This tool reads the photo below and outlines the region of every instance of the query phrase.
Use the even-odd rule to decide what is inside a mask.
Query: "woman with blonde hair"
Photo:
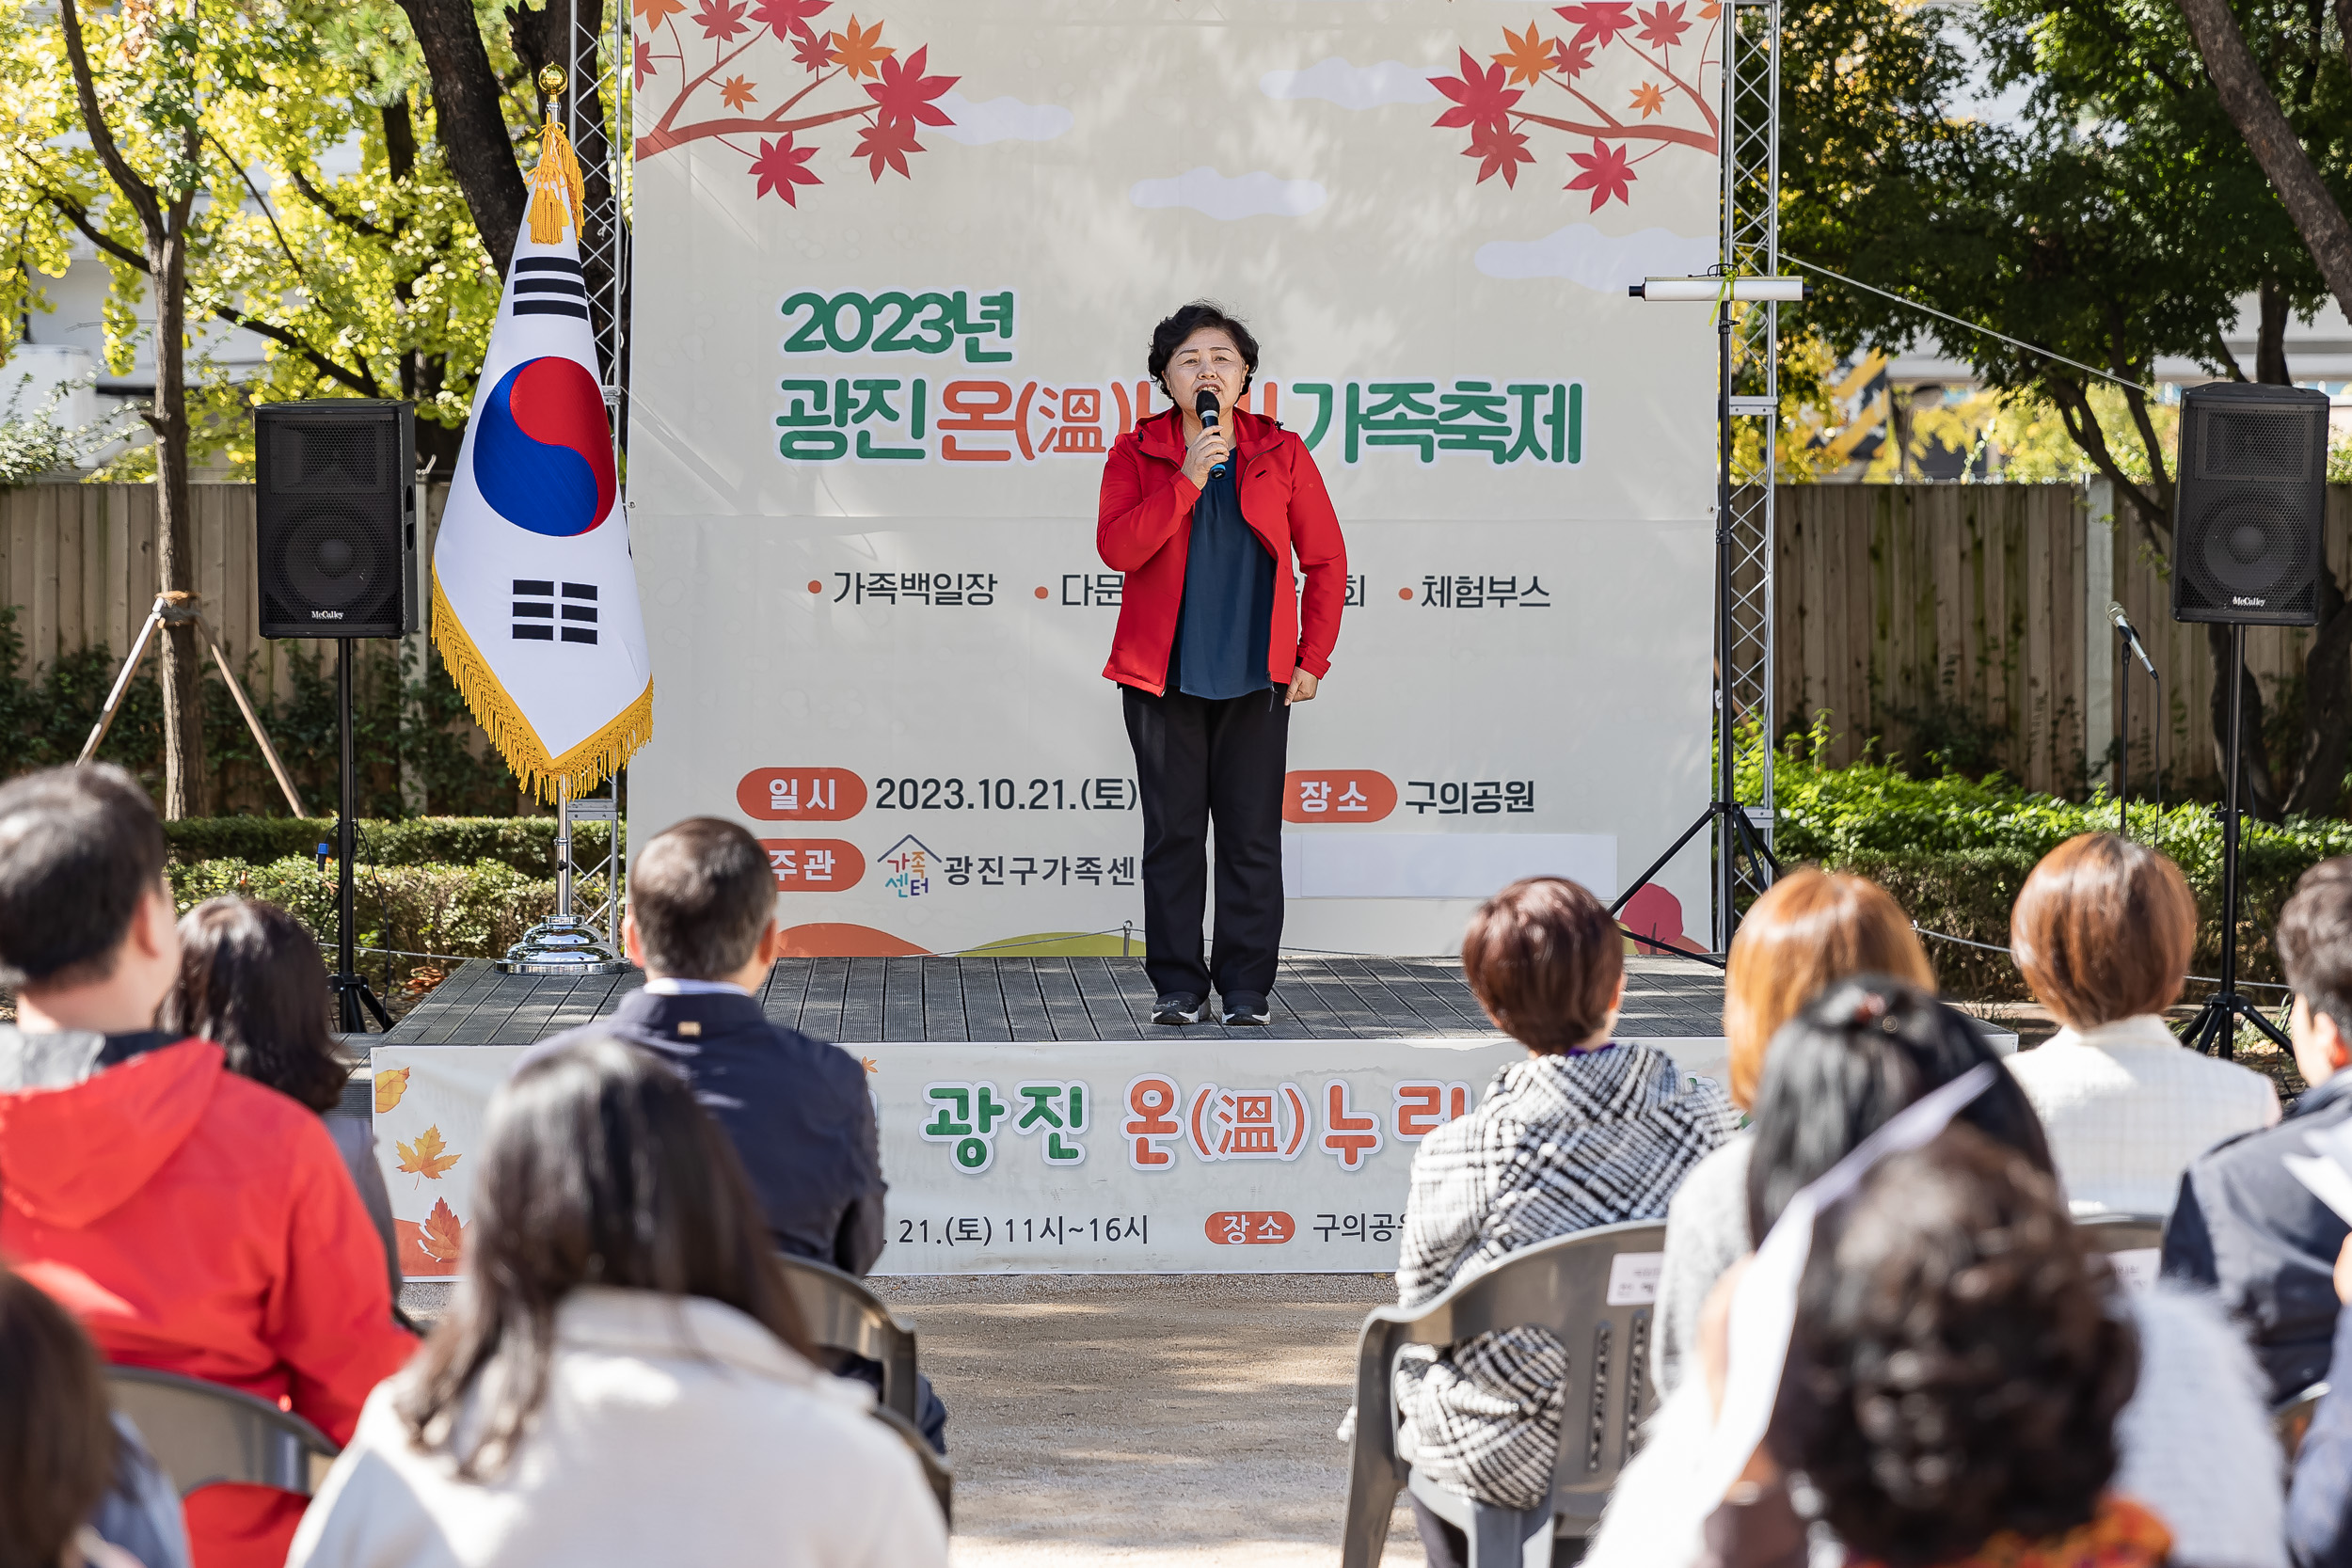
[[[1730,944],[1723,1022],[1729,1045],[1729,1097],[1743,1114],[1753,1110],[1769,1046],[1777,1031],[1831,984],[1859,974],[1887,974],[1932,993],[1936,983],[1927,954],[1903,911],[1883,888],[1860,876],[1803,867],[1781,878],[1745,914]],[[1744,1131],[1698,1163],[1668,1207],[1665,1253],[1658,1298],[1652,1371],[1662,1398],[1678,1385],[1685,1358],[1695,1342],[1700,1310],[1716,1279],[1751,1247],[1745,1194],[1752,1139]]]

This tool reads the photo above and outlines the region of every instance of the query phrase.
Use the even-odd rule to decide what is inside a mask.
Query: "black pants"
[[[1467,1568],[1470,1555],[1467,1534],[1438,1516],[1417,1497],[1408,1493],[1406,1497],[1423,1543],[1425,1555],[1431,1568]],[[1588,1541],[1554,1538],[1551,1559],[1554,1568],[1567,1568],[1582,1561]]]
[[[1175,691],[1158,697],[1122,687],[1125,721],[1136,760],[1144,836],[1141,874],[1145,911],[1146,970],[1157,992],[1206,997],[1212,986],[1224,997],[1269,994],[1276,974],[1283,916],[1280,828],[1289,712],[1281,691],[1270,689],[1227,700],[1208,700]],[[1202,955],[1206,837],[1215,821],[1216,898],[1214,946],[1207,963]]]

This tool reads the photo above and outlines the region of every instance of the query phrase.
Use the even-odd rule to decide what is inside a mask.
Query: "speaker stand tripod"
[[[212,652],[218,668],[295,818],[308,816],[294,784],[214,633],[197,607],[199,596],[190,592],[169,591],[159,594],[135,640],[76,762],[87,766],[112,726],[147,644],[159,626],[193,625]]]
[[[362,1008],[374,1017],[383,1032],[391,1030],[392,1019],[356,965],[355,857],[357,779],[353,704],[352,638],[337,638],[337,696],[340,758],[340,794],[337,828],[338,899],[337,970],[329,978],[338,1005],[340,1031],[346,1034],[367,1033]]]
[[[2201,1052],[2210,1052],[2224,1059],[2233,1059],[2237,1020],[2245,1019],[2282,1049],[2292,1052],[2291,1042],[2251,1000],[2237,991],[2235,937],[2238,894],[2239,804],[2241,698],[2245,656],[2245,626],[2235,623],[2229,627],[2231,647],[2228,693],[2222,877],[2223,902],[2218,988],[2182,1032],[2183,1042]]]

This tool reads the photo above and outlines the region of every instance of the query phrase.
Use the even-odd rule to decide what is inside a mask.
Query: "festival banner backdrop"
[[[550,119],[543,131],[543,155],[531,180],[532,194],[489,341],[434,552],[431,635],[467,705],[525,785],[552,800],[560,780],[578,797],[622,766],[649,735],[654,715],[651,673],[578,246],[582,182],[563,131]]]
[[[1423,1136],[1473,1105],[1498,1071],[1527,1053],[1511,1040],[1185,1040],[1174,1033],[1146,1042],[892,1043],[843,1046],[864,1060],[878,1117],[887,1195],[887,1243],[875,1274],[1385,1272],[1395,1269],[1411,1161]],[[401,1270],[409,1277],[446,1277],[459,1272],[485,1106],[527,1047],[374,1047],[375,1143],[395,1217]],[[1724,1082],[1727,1045],[1721,1038],[1646,1038],[1687,1074]]]
[[[1324,474],[1348,540],[1347,607],[1322,694],[1294,713],[1286,810],[1286,943],[1342,951],[1450,952],[1474,902],[1517,875],[1560,872],[1612,895],[1696,816],[1708,795],[1714,330],[1708,310],[1628,299],[1629,281],[1704,271],[1716,250],[1719,0],[1531,6],[1488,0],[638,0],[633,11],[635,276],[629,479],[650,644],[664,663],[657,735],[630,773],[634,835],[697,813],[741,820],[768,844],[791,952],[838,955],[1139,951],[1141,817],[1117,689],[1102,677],[1123,583],[1095,554],[1096,496],[1108,446],[1167,404],[1145,372],[1152,325],[1186,299],[1214,296],[1252,325],[1263,351],[1248,405],[1295,430]],[[1628,911],[1643,931],[1706,930],[1703,839]]]

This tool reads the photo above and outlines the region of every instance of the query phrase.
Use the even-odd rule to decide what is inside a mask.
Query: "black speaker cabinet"
[[[2173,615],[2179,621],[2260,626],[2310,626],[2317,624],[2317,576],[2323,568],[2329,399],[2321,391],[2262,384],[2213,383],[2184,393],[2171,558]]]
[[[256,408],[257,553],[260,585],[260,634],[265,638],[397,638],[419,630],[421,608],[415,601],[417,531],[415,512],[413,405],[394,401],[334,399],[263,404]]]

